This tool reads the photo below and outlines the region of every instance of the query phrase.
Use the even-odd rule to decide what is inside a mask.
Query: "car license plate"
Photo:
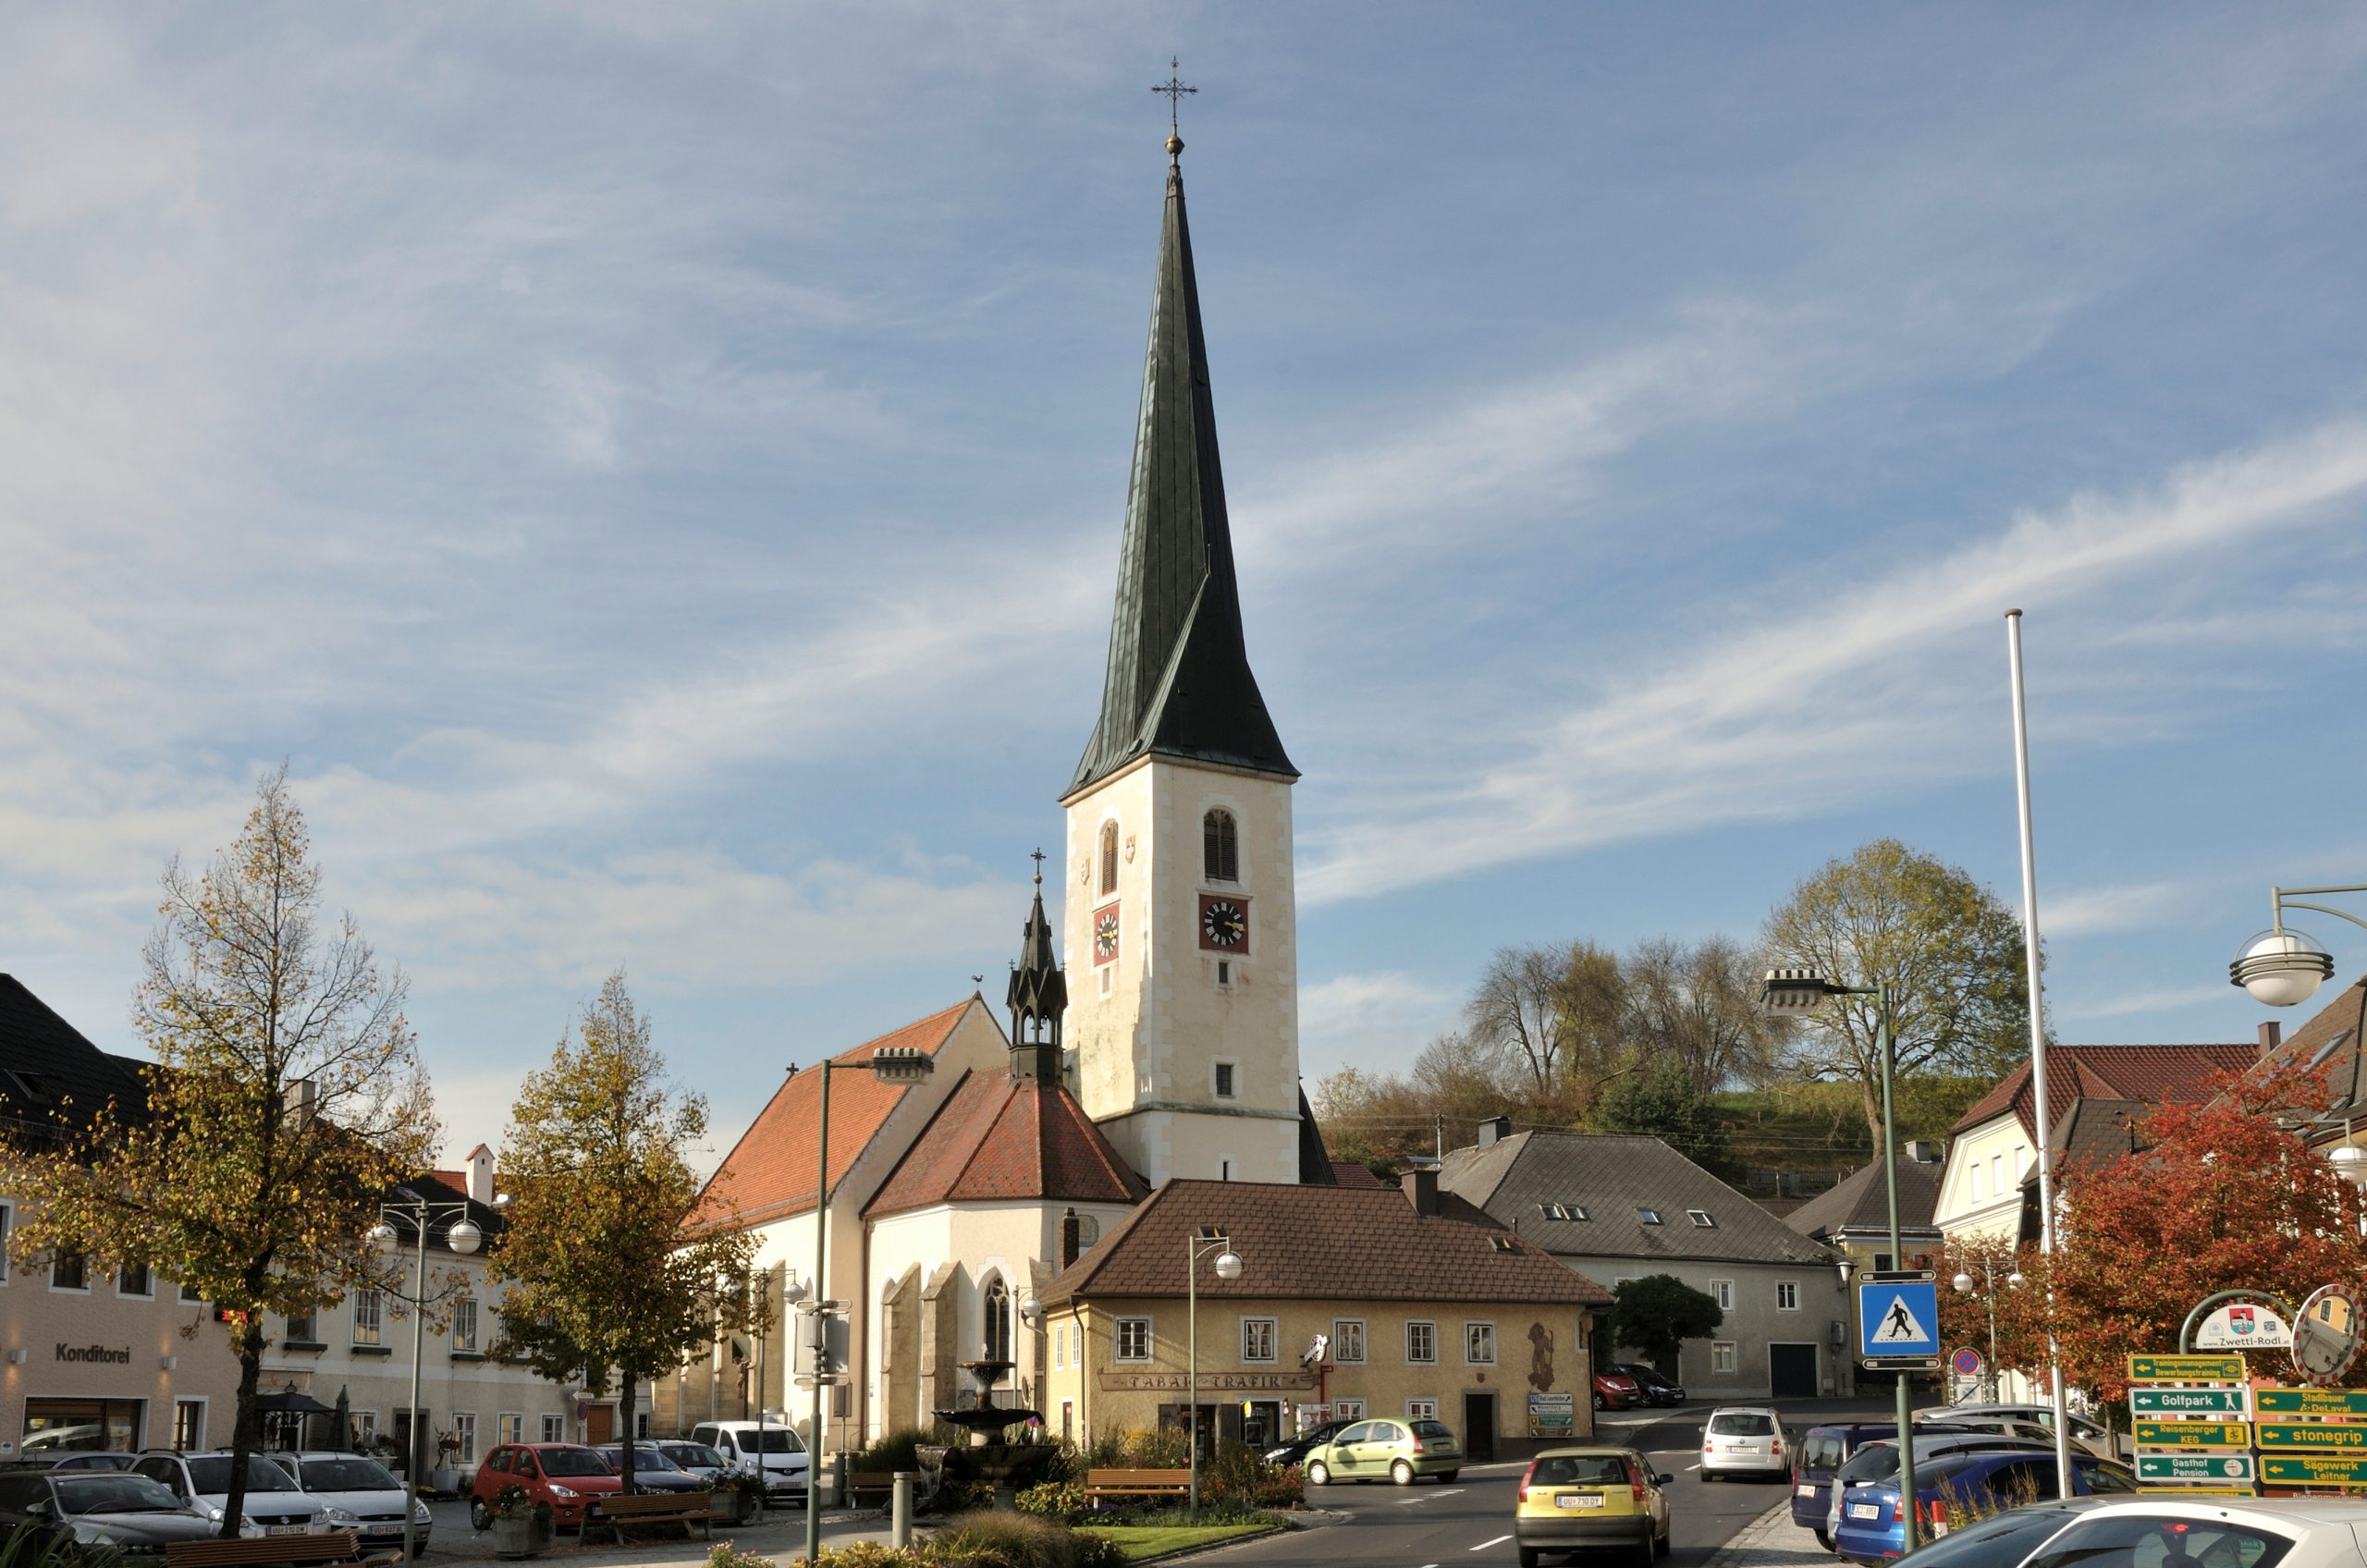
[[[1603,1499],[1598,1494],[1563,1493],[1556,1496],[1556,1505],[1561,1508],[1573,1509],[1600,1508],[1603,1506]]]
[[[1804,1497],[1811,1497],[1815,1495],[1816,1488],[1810,1484],[1801,1484],[1797,1487],[1797,1495]]]
[[[1866,1503],[1849,1505],[1848,1513],[1852,1518],[1870,1520],[1879,1518],[1881,1512],[1880,1505]]]
[[[265,1529],[266,1535],[274,1536],[289,1535],[299,1535],[308,1533],[308,1526],[301,1524],[268,1525]]]

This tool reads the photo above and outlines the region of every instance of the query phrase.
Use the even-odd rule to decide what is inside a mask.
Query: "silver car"
[[[1771,1406],[1735,1406],[1714,1409],[1704,1425],[1700,1471],[1705,1482],[1737,1473],[1787,1478],[1791,1468],[1791,1450],[1780,1413]]]
[[[2159,1495],[2107,1503],[2087,1511],[2045,1541],[2021,1568],[2069,1568],[2073,1563],[2103,1568],[2250,1568],[2256,1563],[2283,1568],[2358,1568],[2361,1533],[2367,1532],[2367,1499],[2327,1497],[2185,1499]]]
[[[365,1549],[400,1548],[403,1537],[402,1512],[408,1501],[413,1512],[414,1545],[423,1552],[428,1546],[433,1516],[425,1503],[409,1496],[401,1481],[374,1459],[350,1452],[325,1451],[273,1453],[279,1467],[291,1471],[305,1493],[322,1504],[324,1525],[330,1529],[353,1529]]]

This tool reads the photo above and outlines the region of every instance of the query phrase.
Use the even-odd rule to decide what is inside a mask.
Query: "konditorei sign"
[[[119,1348],[95,1344],[88,1345],[71,1345],[58,1341],[55,1347],[55,1359],[60,1362],[129,1365],[132,1354],[129,1346]]]
[[[1202,1372],[1196,1384],[1200,1393],[1310,1390],[1318,1385],[1313,1370],[1276,1372]],[[1098,1375],[1098,1386],[1107,1391],[1147,1391],[1190,1393],[1193,1384],[1187,1373],[1101,1371]]]

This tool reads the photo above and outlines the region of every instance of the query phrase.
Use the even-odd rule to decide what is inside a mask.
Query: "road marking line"
[[[1472,1552],[1480,1551],[1512,1539],[1512,1536],[1508,1534],[1492,1538],[1467,1550]]]
[[[1700,1464],[1697,1463],[1685,1467],[1688,1472],[1700,1470]]]

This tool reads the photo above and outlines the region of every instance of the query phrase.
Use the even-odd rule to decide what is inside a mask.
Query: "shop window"
[[[202,1399],[180,1399],[175,1403],[173,1445],[177,1451],[190,1452],[204,1448],[206,1402]]]
[[[132,1400],[75,1399],[27,1399],[24,1407],[24,1450],[34,1452],[103,1451],[123,1452],[137,1452],[142,1445],[141,1422],[142,1402]]]

